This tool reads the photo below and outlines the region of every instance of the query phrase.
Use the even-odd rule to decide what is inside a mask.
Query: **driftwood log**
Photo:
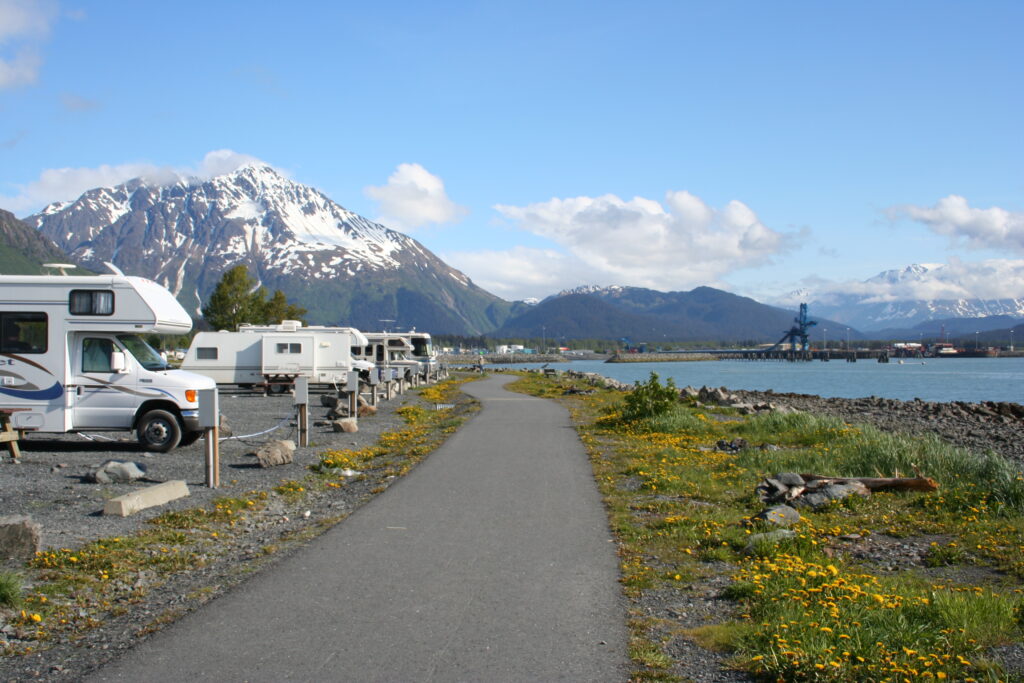
[[[898,477],[888,478],[842,478],[800,473],[806,483],[815,482],[823,482],[839,484],[858,482],[871,491],[885,491],[889,490],[904,491],[921,491],[928,492],[938,490],[939,486],[935,480],[927,477],[902,478]]]

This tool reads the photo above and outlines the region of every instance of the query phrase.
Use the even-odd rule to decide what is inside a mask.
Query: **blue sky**
[[[51,201],[71,199],[88,187],[115,183],[157,166],[203,173],[211,159],[255,157],[320,190],[345,207],[409,233],[479,284],[505,298],[541,297],[578,284],[635,285],[665,290],[710,285],[765,300],[800,287],[846,290],[880,271],[922,262],[948,265],[957,282],[930,283],[926,293],[1024,297],[1024,134],[1019,122],[1024,103],[1024,2],[290,2],[201,2],[151,3],[0,0],[0,206],[24,217]],[[880,296],[923,295],[920,286],[912,292],[875,292]]]

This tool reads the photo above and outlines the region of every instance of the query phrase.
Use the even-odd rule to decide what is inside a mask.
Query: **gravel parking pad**
[[[320,405],[319,395],[310,395],[310,446],[295,449],[294,463],[271,468],[260,468],[249,454],[271,439],[296,439],[295,410],[292,395],[265,396],[248,393],[227,393],[220,396],[220,408],[234,434],[243,437],[273,428],[272,432],[247,438],[222,440],[220,445],[221,487],[215,490],[205,487],[204,441],[163,454],[142,451],[132,434],[115,432],[84,435],[30,434],[21,441],[22,459],[15,465],[5,451],[0,466],[0,515],[30,515],[42,528],[43,548],[73,548],[97,538],[131,534],[149,519],[170,510],[200,507],[217,498],[273,486],[286,479],[301,479],[325,449],[358,448],[374,444],[381,433],[402,428],[404,421],[395,411],[403,405],[420,400],[412,392],[378,404],[378,414],[360,419],[358,433],[336,433],[324,422],[328,409]],[[185,480],[191,495],[125,518],[101,514],[106,500],[167,480]],[[111,459],[133,461],[145,465],[148,481],[125,484],[97,484],[84,481],[90,468]]]

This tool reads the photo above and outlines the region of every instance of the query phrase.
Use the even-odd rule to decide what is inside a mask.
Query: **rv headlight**
[[[197,402],[197,390],[193,389],[189,389],[185,391],[185,397],[187,402],[193,403]]]

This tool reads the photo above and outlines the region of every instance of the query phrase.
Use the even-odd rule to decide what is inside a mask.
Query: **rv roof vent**
[[[294,332],[298,330],[302,327],[301,321],[293,320],[283,320],[280,325],[279,328],[281,331]]]
[[[45,268],[53,269],[57,269],[60,275],[68,275],[67,270],[76,268],[75,264],[53,263],[45,263],[41,265]]]

